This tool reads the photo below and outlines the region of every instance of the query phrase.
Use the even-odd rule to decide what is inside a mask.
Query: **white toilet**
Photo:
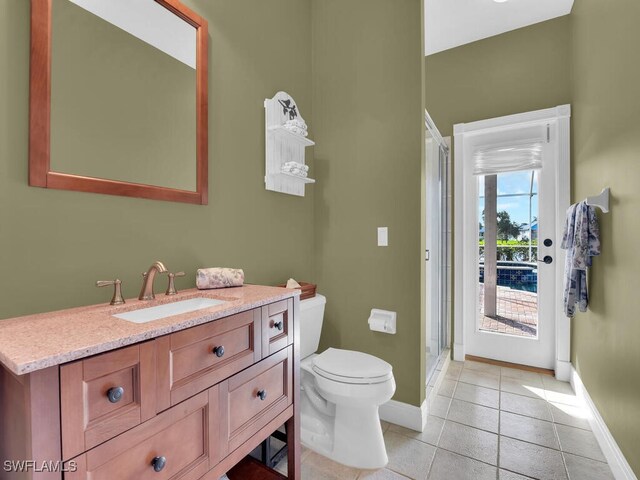
[[[301,301],[300,310],[301,376],[301,438],[303,445],[337,462],[357,468],[372,469],[384,467],[388,461],[377,408],[392,398],[396,387],[391,365],[377,357],[360,352],[330,348],[320,354],[316,354],[320,338],[326,300],[321,294],[310,299]]]

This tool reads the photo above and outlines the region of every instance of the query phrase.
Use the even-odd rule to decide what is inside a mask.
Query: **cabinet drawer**
[[[221,417],[224,421],[220,428],[221,439],[223,443],[223,456],[233,451],[257,432],[279,414],[292,404],[293,397],[292,388],[292,363],[293,347],[288,347],[263,360],[259,363],[220,384],[220,401]]]
[[[261,356],[261,310],[257,309],[238,314],[185,330],[157,339],[157,401],[159,410],[163,410],[184,400],[197,393],[202,391],[260,360]]]
[[[219,433],[218,404],[219,394],[216,386],[166,411],[145,423],[103,444],[75,459],[77,470],[71,473],[66,473],[64,477],[73,480],[113,480],[176,479],[187,480],[201,478],[219,459]]]
[[[150,341],[63,365],[60,369],[61,418],[63,459],[69,459],[137,425],[154,416],[156,412],[155,393],[155,343]]]
[[[262,321],[263,339],[262,352],[264,358],[293,343],[293,299],[289,299],[281,301],[262,307]]]

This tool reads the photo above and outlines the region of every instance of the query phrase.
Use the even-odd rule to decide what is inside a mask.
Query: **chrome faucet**
[[[149,268],[147,272],[142,274],[143,276],[143,282],[141,291],[139,296],[139,300],[151,300],[155,299],[155,297],[153,289],[153,285],[156,274],[168,272],[163,263],[159,261],[155,261]]]

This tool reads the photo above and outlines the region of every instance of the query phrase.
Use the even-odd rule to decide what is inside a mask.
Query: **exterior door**
[[[463,276],[455,281],[461,282],[463,343],[465,354],[525,365],[554,369],[558,358],[557,341],[558,306],[562,290],[558,266],[564,263],[563,253],[559,248],[562,233],[559,227],[569,185],[561,186],[565,179],[559,164],[565,160],[559,153],[558,124],[553,121],[546,120],[538,123],[523,123],[480,130],[464,136],[462,172],[463,202],[462,222]],[[512,153],[514,158],[506,161],[504,156]]]

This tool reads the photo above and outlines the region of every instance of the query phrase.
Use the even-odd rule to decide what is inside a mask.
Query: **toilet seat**
[[[392,367],[390,364],[374,356],[360,352],[330,348],[313,358],[313,371],[326,379],[342,383],[353,384],[374,384],[386,382],[393,378]]]

